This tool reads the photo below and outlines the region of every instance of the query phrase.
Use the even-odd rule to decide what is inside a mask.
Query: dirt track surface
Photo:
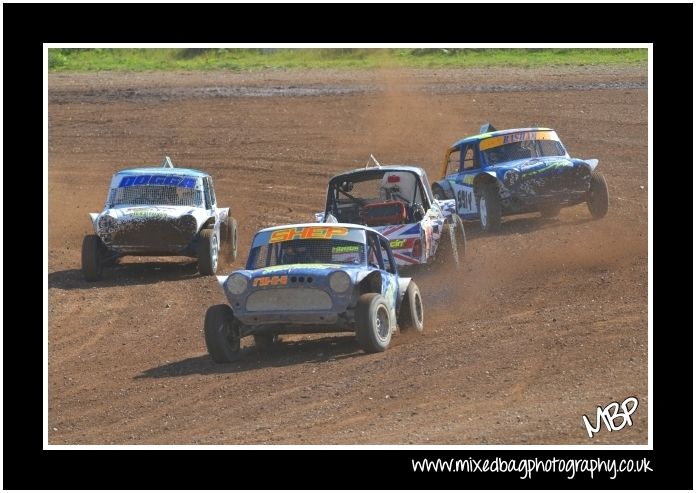
[[[242,73],[49,75],[48,372],[49,444],[647,444],[648,265],[647,67],[528,70],[278,71]],[[542,219],[535,214],[505,218],[500,234],[483,236],[475,223],[466,223],[469,242],[464,272],[434,266],[413,273],[423,293],[427,328],[422,336],[397,336],[385,353],[366,355],[349,336],[288,336],[270,352],[260,353],[244,339],[245,355],[239,363],[215,366],[207,355],[202,330],[205,309],[225,299],[214,277],[198,277],[195,264],[186,259],[125,258],[98,283],[86,283],[79,270],[82,237],[91,231],[88,213],[102,210],[111,174],[120,168],[159,163],[167,153],[178,166],[199,168],[212,173],[220,206],[230,206],[240,225],[240,252],[247,252],[251,235],[262,226],[309,221],[322,207],[327,178],[340,171],[365,165],[370,152],[384,163],[416,163],[435,180],[446,147],[490,120],[498,129],[536,124],[556,128],[573,157],[598,158],[609,185],[610,207],[607,217],[593,222],[585,205],[564,209],[557,219]],[[612,433],[604,428],[590,441],[580,416],[587,413],[595,422],[596,408],[631,396],[640,401],[631,426]],[[244,264],[245,255],[222,269],[225,273]]]

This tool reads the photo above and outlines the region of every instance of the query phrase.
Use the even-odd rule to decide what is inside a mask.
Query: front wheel
[[[102,275],[104,261],[105,247],[101,240],[97,235],[91,234],[84,237],[82,245],[81,262],[82,270],[85,280],[90,281],[96,281],[100,279]]]
[[[501,204],[496,186],[491,185],[484,185],[482,189],[478,200],[479,216],[481,227],[484,232],[488,233],[496,231],[500,228],[502,212]]]
[[[382,352],[389,346],[392,337],[390,312],[386,301],[384,297],[377,293],[367,293],[360,296],[356,310],[356,336],[359,344],[367,353]]]
[[[421,295],[418,287],[415,282],[411,281],[408,285],[407,289],[404,295],[400,309],[398,322],[401,332],[422,332],[424,327],[423,309]]]
[[[599,219],[605,216],[608,211],[608,188],[605,177],[600,172],[594,171],[590,178],[590,186],[587,197],[587,203],[589,211],[594,219]]]
[[[238,359],[240,355],[240,333],[239,328],[234,318],[232,310],[228,305],[224,304],[211,306],[207,311],[205,317],[204,326],[205,340],[208,352],[215,363],[227,363],[232,362]]]
[[[198,258],[198,269],[201,275],[213,275],[217,272],[219,246],[218,241],[218,237],[213,229],[203,229],[199,234],[198,246],[197,250]]]

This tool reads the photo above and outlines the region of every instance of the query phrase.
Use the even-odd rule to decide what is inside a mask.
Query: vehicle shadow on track
[[[101,279],[94,282],[85,281],[81,269],[71,269],[49,273],[48,278],[48,287],[66,290],[79,289],[88,289],[96,287],[108,287],[138,285],[180,280],[198,277],[197,261],[175,263],[155,262],[125,263],[110,267],[105,267]]]
[[[534,216],[524,217],[504,218],[498,231],[494,233],[484,233],[477,222],[470,221],[464,222],[467,240],[477,238],[483,237],[504,236],[518,234],[526,234],[542,230],[573,226],[585,224],[594,221],[591,217],[576,219],[570,220],[555,218],[546,218],[535,215]]]
[[[313,340],[291,341],[281,341],[270,348],[261,352],[253,346],[242,348],[242,353],[240,359],[234,363],[224,364],[217,364],[207,355],[189,358],[148,369],[134,378],[167,378],[197,374],[202,375],[246,372],[271,367],[281,367],[309,363],[321,363],[368,355],[359,348],[354,336],[334,336]]]

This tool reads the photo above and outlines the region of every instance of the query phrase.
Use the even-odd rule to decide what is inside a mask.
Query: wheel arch
[[[585,165],[589,167],[590,171],[591,172],[595,170],[597,168],[599,160],[597,159],[588,159],[572,158],[571,161],[572,162],[574,166]]]
[[[218,213],[217,215],[221,218],[221,220],[225,221],[231,216],[229,207],[224,207],[226,208],[219,208],[217,209]]]
[[[211,217],[206,219],[202,225],[201,224],[200,230],[209,229],[215,229],[216,223],[217,223],[215,215]]]
[[[97,234],[98,233],[97,228],[97,220],[99,216],[99,213],[89,213],[90,220],[95,234]]]
[[[473,181],[473,185],[474,193],[475,197],[479,197],[481,192],[481,188],[486,185],[494,185],[499,188],[500,183],[496,176],[494,172],[481,172],[474,177]]]
[[[367,293],[373,293],[382,294],[382,276],[380,271],[375,270],[367,274],[364,278],[359,281],[358,286],[358,291],[360,295]]]
[[[399,277],[398,280],[399,294],[397,302],[397,313],[399,312],[402,302],[409,284],[413,281],[411,277],[405,278]]]

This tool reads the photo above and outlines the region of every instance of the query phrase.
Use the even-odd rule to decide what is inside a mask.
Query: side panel
[[[411,223],[413,224],[374,227],[374,229],[380,232],[390,240],[390,244],[393,256],[398,266],[404,266],[420,264],[425,261],[422,253],[419,257],[413,257],[413,248],[416,242],[424,240],[427,233],[423,231],[420,223]],[[426,246],[423,243],[420,250],[423,252]]]
[[[448,180],[453,191],[456,204],[457,213],[464,218],[474,218],[478,217],[478,211],[477,204],[474,193],[474,177],[481,171],[477,170],[471,173],[463,173],[456,175],[456,178]]]

